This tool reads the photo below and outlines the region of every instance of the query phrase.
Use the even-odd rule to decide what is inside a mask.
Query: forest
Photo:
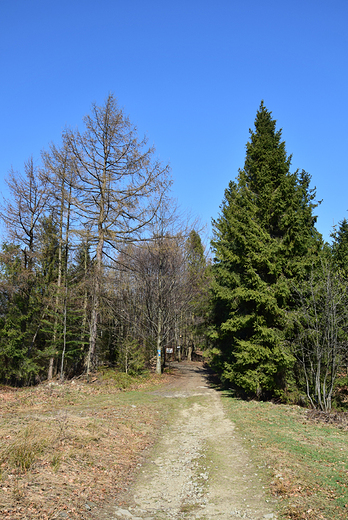
[[[307,405],[326,411],[345,406],[348,365],[348,223],[345,219],[332,231],[332,244],[326,243],[316,228],[316,190],[311,185],[311,176],[305,171],[291,171],[291,158],[270,111],[261,102],[247,146],[244,166],[226,188],[219,215],[214,222],[210,249],[203,245],[201,227],[180,213],[170,195],[172,181],[170,167],[157,161],[155,149],[137,135],[137,130],[119,107],[113,95],[109,95],[102,106],[93,105],[82,123],[82,130],[64,129],[59,145],[52,143],[37,162],[30,157],[21,172],[10,171],[7,178],[9,196],[2,201],[0,211],[4,232],[0,249],[0,383],[15,386],[32,385],[55,378],[62,380],[83,375],[88,378],[93,371],[106,366],[131,374],[152,368],[160,374],[165,366],[167,348],[178,361],[198,351],[226,385],[243,398],[268,399]]]

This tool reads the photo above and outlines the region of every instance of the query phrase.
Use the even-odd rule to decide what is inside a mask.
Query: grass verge
[[[18,389],[0,387],[0,401],[2,405],[0,411],[0,517],[4,519],[21,520],[85,519],[92,520],[98,517],[102,505],[114,498],[127,487],[135,468],[148,446],[152,444],[158,430],[159,423],[164,417],[161,400],[149,395],[147,391],[163,383],[167,376],[148,376],[144,378],[133,378],[104,373],[93,376],[91,383],[80,381],[46,383],[34,388]]]
[[[268,483],[272,494],[279,498],[280,518],[295,520],[342,520],[348,518],[348,431],[333,425],[314,422],[310,419],[308,411],[296,406],[286,406],[263,402],[247,402],[231,398],[225,392],[223,401],[227,412],[244,442],[254,462],[263,473],[264,480]]]

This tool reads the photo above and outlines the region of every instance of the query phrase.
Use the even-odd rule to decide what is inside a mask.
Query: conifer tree
[[[333,238],[332,249],[332,254],[334,262],[338,268],[340,268],[346,275],[348,272],[348,223],[347,219],[343,219],[343,221],[339,222],[339,228],[332,233],[331,236]]]
[[[86,361],[87,374],[96,363],[97,335],[103,281],[103,262],[105,257],[112,258],[114,253],[126,242],[131,242],[147,232],[161,205],[165,194],[171,183],[169,177],[169,166],[164,166],[154,158],[154,147],[147,147],[147,141],[138,139],[136,129],[118,106],[115,98],[110,93],[103,106],[92,105],[91,114],[84,118],[85,132],[67,130],[64,134],[65,145],[73,161],[77,178],[79,195],[76,205],[76,210],[90,237],[91,244],[95,249],[95,256],[89,341],[89,349]]]
[[[294,357],[287,346],[286,331],[291,298],[292,283],[305,275],[311,263],[312,254],[318,249],[318,236],[314,227],[316,219],[313,215],[315,191],[309,188],[310,176],[305,172],[290,173],[291,156],[287,156],[285,144],[281,139],[281,131],[276,131],[276,123],[262,102],[256,116],[255,129],[250,131],[250,138],[247,147],[244,169],[239,171],[236,182],[230,182],[223,201],[219,218],[213,222],[214,237],[212,245],[215,254],[213,292],[213,322],[212,337],[221,351],[220,361],[224,379],[231,381],[236,387],[247,394],[259,397],[282,393],[286,389],[288,376],[294,363]]]
[[[187,329],[191,345],[196,349],[201,348],[205,345],[205,322],[209,304],[210,269],[200,235],[196,230],[192,230],[189,234],[185,244],[187,268],[189,283],[192,289],[192,299],[186,315]]]

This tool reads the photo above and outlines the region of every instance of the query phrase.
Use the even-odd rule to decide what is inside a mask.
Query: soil
[[[98,515],[99,520],[179,520],[187,519],[208,520],[246,519],[253,520],[276,519],[275,507],[263,488],[262,479],[244,447],[232,421],[228,418],[224,410],[221,394],[209,385],[209,375],[201,363],[193,362],[171,363],[171,371],[174,376],[169,384],[152,393],[158,397],[174,400],[168,420],[159,433],[158,440],[147,459],[138,465],[138,473],[133,483],[124,495],[117,497],[117,505],[110,506]]]

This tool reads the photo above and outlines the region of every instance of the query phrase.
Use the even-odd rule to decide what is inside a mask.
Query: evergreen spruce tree
[[[339,222],[339,228],[332,233],[331,236],[333,238],[332,249],[332,254],[334,263],[346,276],[348,272],[348,223],[347,219],[343,219],[343,221]]]
[[[224,379],[230,381],[245,394],[261,397],[284,393],[295,361],[287,342],[288,312],[292,304],[291,293],[293,283],[305,276],[320,242],[314,226],[316,219],[313,214],[315,191],[309,188],[310,176],[305,172],[290,173],[291,157],[286,154],[285,143],[281,141],[281,131],[276,131],[276,122],[262,102],[256,116],[255,127],[251,134],[247,147],[244,169],[239,171],[236,182],[230,182],[223,201],[219,218],[213,222],[214,238],[211,244],[215,253],[213,291],[213,323],[212,336],[221,353],[219,359]]]
[[[195,230],[191,230],[187,239],[185,246],[189,271],[196,277],[198,272],[206,267],[206,259],[204,253],[204,248],[201,239],[200,235]]]
[[[210,269],[200,235],[197,231],[192,230],[189,234],[185,244],[188,282],[191,290],[191,301],[185,314],[187,334],[190,339],[191,344],[194,345],[195,350],[204,348],[206,344],[205,327],[206,317],[208,313],[209,305]]]

